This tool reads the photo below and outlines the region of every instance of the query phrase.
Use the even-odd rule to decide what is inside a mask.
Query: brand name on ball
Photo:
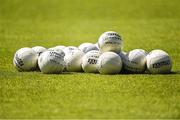
[[[108,38],[107,36],[104,40],[114,39],[121,40],[121,38],[117,36],[109,36]]]
[[[126,65],[128,66],[124,67],[128,70],[136,72],[134,71],[138,72],[141,72],[143,70],[136,68]]]
[[[107,33],[108,36],[116,36],[120,37],[120,35],[116,33]]]
[[[57,58],[61,58],[60,59],[64,57],[66,55],[63,53],[60,54],[56,52],[51,51],[53,52],[50,52],[50,56],[53,56]]]
[[[22,59],[19,58],[17,54],[15,57],[15,58],[19,66],[23,66],[24,64],[22,60]]]
[[[166,60],[168,61],[164,61],[157,63],[153,64],[153,68],[159,68],[166,65],[170,65],[171,64],[170,60]]]
[[[75,50],[75,48],[70,48],[72,47],[68,48],[70,50]]]
[[[88,63],[91,64],[97,64],[97,60],[95,59],[88,59]]]

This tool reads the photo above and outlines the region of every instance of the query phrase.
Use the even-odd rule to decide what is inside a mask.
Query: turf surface
[[[180,118],[180,53],[180,13],[179,0],[89,0],[26,0],[0,0],[0,118]],[[128,51],[137,48],[142,48],[148,51],[158,48],[166,51],[172,56],[174,64],[172,74],[164,75],[147,75],[143,74],[113,75],[103,75],[95,74],[75,73],[55,75],[47,75],[37,72],[17,72],[13,66],[12,62],[15,51],[20,48],[27,46],[32,47],[37,45],[41,45],[47,47],[51,47],[62,44],[67,45],[73,45],[77,46],[84,42],[91,42],[95,43],[101,33],[108,30],[112,30],[120,32],[124,39],[124,51]]]

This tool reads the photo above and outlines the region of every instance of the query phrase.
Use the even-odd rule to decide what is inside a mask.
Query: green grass
[[[27,1],[21,0],[0,0],[0,118],[180,118],[180,53],[180,13],[179,0],[89,0],[38,0],[31,0]],[[45,75],[39,72],[17,72],[13,66],[12,62],[14,54],[17,49],[27,46],[32,47],[38,45],[49,47],[55,46],[60,44],[77,46],[84,42],[91,42],[95,43],[101,33],[109,30],[113,30],[121,33],[124,39],[124,50],[129,51],[136,48],[142,48],[148,51],[155,49],[162,49],[168,52],[173,59],[173,69],[174,73],[166,75],[127,74],[125,75],[105,75],[81,73],[76,73],[53,75]]]

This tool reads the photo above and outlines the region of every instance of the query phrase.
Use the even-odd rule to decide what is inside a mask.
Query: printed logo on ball
[[[18,57],[18,53],[17,55],[16,53],[15,58],[16,62],[15,60],[16,65],[21,66],[23,66],[24,65],[23,60]]]
[[[88,63],[91,64],[97,64],[97,60],[93,59],[88,59]]]
[[[116,36],[120,37],[120,35],[116,33],[107,33],[108,36]]]
[[[64,53],[60,54],[56,52],[52,51],[50,52],[50,56],[54,57],[53,56],[56,58],[60,58],[60,59],[64,57],[65,56]]]
[[[171,61],[169,60],[165,61],[164,61],[156,63],[153,64],[153,68],[159,68],[163,66],[170,65],[171,63]]]

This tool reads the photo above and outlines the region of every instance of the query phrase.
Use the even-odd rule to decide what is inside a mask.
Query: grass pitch
[[[180,13],[179,0],[89,0],[38,0],[31,0],[27,1],[21,0],[1,0],[0,3],[0,118],[180,118],[180,57]],[[28,46],[32,47],[37,45],[41,45],[47,47],[52,47],[58,45],[73,45],[77,46],[84,42],[91,42],[95,43],[101,33],[108,30],[112,30],[120,32],[124,39],[124,51],[128,51],[137,48],[141,48],[150,51],[156,48],[165,50],[170,54],[173,59],[173,73],[166,75],[129,74],[123,75],[105,75],[81,73],[74,73],[54,75],[47,75],[37,72],[17,72],[13,66],[12,62],[14,54],[17,49]]]

